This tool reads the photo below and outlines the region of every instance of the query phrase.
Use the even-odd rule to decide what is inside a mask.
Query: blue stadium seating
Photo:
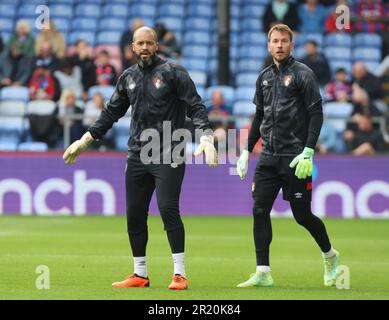
[[[14,30],[14,21],[12,19],[8,18],[0,18],[0,27],[1,33],[6,32],[12,33]]]
[[[29,91],[27,87],[4,87],[4,88],[0,90],[0,101],[9,100],[19,101],[28,102],[29,98]]]
[[[75,10],[76,16],[85,18],[88,17],[92,18],[96,18],[100,17],[100,5],[98,4],[89,3],[83,4],[85,3],[82,3],[78,4]]]
[[[97,20],[93,18],[89,17],[79,17],[72,20],[72,30],[75,31],[88,31],[95,32],[97,29]]]
[[[111,4],[107,3],[109,4],[104,5],[102,11],[102,15],[105,16],[122,17],[124,18],[128,16],[128,12],[129,10],[128,5],[122,4]]]
[[[109,44],[114,45],[119,43],[121,38],[121,32],[119,31],[102,31],[97,34],[96,42],[96,46],[97,45]]]
[[[206,72],[196,71],[192,70],[188,70],[190,76],[193,81],[196,85],[196,87],[205,87],[207,84],[207,76]]]
[[[331,118],[342,118],[346,119],[350,117],[353,109],[353,105],[351,103],[343,102],[328,102],[323,105],[323,112],[324,116]]]
[[[296,46],[304,45],[308,40],[313,40],[317,43],[320,48],[323,46],[323,35],[320,33],[302,33],[295,37],[294,41]]]
[[[36,18],[36,14],[35,12],[36,8],[36,4],[23,4],[19,6],[17,10],[17,17],[20,18],[18,19],[27,17],[32,18]]]
[[[113,86],[100,86],[96,85],[89,88],[88,93],[89,97],[93,97],[94,94],[98,92],[102,94],[104,98],[104,100],[108,101],[111,97],[115,89],[115,87]]]
[[[185,57],[191,57],[207,59],[209,55],[209,48],[208,46],[192,45],[187,45],[183,47],[182,55]]]
[[[261,60],[267,57],[268,53],[268,52],[265,46],[261,45],[252,46],[246,45],[248,46],[240,46],[238,50],[238,53],[237,58],[240,59],[244,58]]]
[[[215,10],[213,5],[208,5],[204,3],[198,4],[194,2],[192,2],[188,5],[187,10],[187,11],[193,18],[194,16],[201,17],[207,17],[209,18],[214,17],[215,13]]]
[[[344,60],[346,56],[347,57],[351,57],[351,49],[347,47],[336,47],[328,46],[324,49],[324,53],[327,59],[330,60],[335,59],[340,60]]]
[[[196,58],[184,58],[186,57],[182,58],[182,64],[186,69],[191,70],[207,72],[207,60]]]
[[[71,28],[71,22],[70,18],[69,20],[65,18],[54,18],[52,19],[54,22],[55,26],[57,29],[59,31],[66,34],[67,33],[68,33]]]
[[[44,152],[48,151],[48,146],[46,143],[42,142],[35,141],[31,141],[29,142],[23,142],[18,145],[18,151],[37,152]]]
[[[240,115],[249,116],[253,114],[255,114],[256,108],[256,107],[253,102],[247,101],[236,101],[233,105],[233,114],[236,115]]]
[[[327,46],[334,46],[347,47],[351,47],[352,45],[353,38],[352,37],[350,34],[342,33],[329,33],[331,34],[327,34],[324,38],[324,45]]]
[[[106,17],[108,18],[104,18],[99,21],[99,30],[102,31],[118,31],[121,33],[127,26],[126,20],[118,17],[111,18],[113,17]]]
[[[185,19],[185,28],[186,30],[201,31],[208,31],[208,32],[212,30],[212,27],[211,20],[207,18],[195,17],[190,17],[187,19]]]
[[[131,6],[130,10],[130,14],[135,17],[139,17],[137,16],[144,17],[150,17],[154,18],[156,16],[157,10],[155,5],[148,3],[133,3]]]
[[[209,45],[211,41],[211,37],[209,33],[208,32],[194,31],[187,31],[184,36],[184,43],[189,44],[198,44]]]
[[[353,49],[353,57],[354,61],[360,61],[358,60],[364,61],[368,61],[379,62],[381,59],[381,50],[377,48],[371,47],[357,47]]]
[[[172,16],[183,17],[185,14],[185,8],[183,5],[177,4],[162,3],[159,7],[159,9],[158,11],[160,16]]]
[[[262,24],[260,19],[250,18],[246,18],[241,21],[240,28],[243,32],[249,31],[250,32],[257,32],[262,31]]]
[[[236,76],[236,78],[235,85],[238,87],[251,86],[256,83],[256,81],[258,77],[258,73],[251,73],[246,72],[242,73],[238,73]]]
[[[354,35],[354,43],[353,43],[355,47],[375,47],[373,48],[381,49],[382,43],[382,39],[380,35],[373,33],[360,33]]]
[[[255,93],[255,86],[251,86],[249,87],[238,87],[235,91],[235,101],[253,101],[253,100]],[[253,84],[255,85],[255,83]]]
[[[261,19],[265,11],[266,7],[267,6],[248,3],[243,5],[243,9],[241,15],[242,16],[248,18],[252,18]]]
[[[236,71],[237,73],[242,72],[259,72],[262,66],[262,61],[257,59],[239,59],[237,62],[237,66]]]
[[[331,60],[333,59],[329,60],[329,64],[331,69],[332,74],[335,75],[336,70],[339,68],[344,68],[347,72],[347,73],[351,78],[352,68],[352,62],[351,64],[350,60]],[[346,56],[345,58],[347,58]]]
[[[183,31],[183,25],[182,20],[181,18],[173,17],[159,17],[155,20],[158,22],[162,22],[167,28],[168,29],[174,32],[175,34]]]
[[[16,14],[16,7],[14,4],[8,3],[0,3],[0,17],[5,18],[14,18]]]
[[[52,18],[56,17],[71,18],[73,17],[73,9],[71,5],[59,4],[52,4],[49,6],[50,10],[50,17]]]
[[[211,86],[206,89],[206,94],[205,98],[208,100],[210,100],[214,91],[221,91],[226,102],[228,104],[232,105],[233,102],[235,98],[235,90],[233,87],[227,86]]]
[[[240,44],[243,45],[255,45],[266,46],[267,44],[267,35],[263,32],[243,32],[240,36]]]

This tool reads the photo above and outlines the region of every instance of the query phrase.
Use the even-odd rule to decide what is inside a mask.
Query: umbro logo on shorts
[[[301,199],[303,195],[302,193],[298,192],[294,194],[294,195],[296,199]]]

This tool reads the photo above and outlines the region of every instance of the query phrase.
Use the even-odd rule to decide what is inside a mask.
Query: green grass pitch
[[[389,299],[389,221],[367,220],[344,220],[326,219],[325,223],[334,246],[341,252],[341,264],[348,266],[350,270],[350,289],[325,288],[322,283],[323,268],[320,251],[308,233],[291,219],[273,219],[273,240],[271,248],[271,265],[275,288],[236,288],[236,284],[245,280],[255,269],[254,249],[252,235],[252,219],[248,217],[183,217],[186,229],[186,268],[189,280],[190,290],[170,292],[167,288],[172,276],[172,261],[167,239],[159,217],[149,217],[148,269],[151,282],[150,288],[111,288],[111,282],[121,280],[132,271],[132,259],[128,242],[125,217],[36,217],[0,216],[0,299],[134,299],[138,300],[205,299],[363,299]],[[47,265],[50,271],[50,290],[38,290],[35,285],[37,276],[36,267],[40,265]]]

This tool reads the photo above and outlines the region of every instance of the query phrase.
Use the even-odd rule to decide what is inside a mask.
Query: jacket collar
[[[161,63],[163,60],[156,54],[152,59],[152,61],[150,65],[144,66],[141,60],[139,58],[137,62],[137,63],[140,70],[143,71],[152,69],[157,65],[161,64]]]
[[[280,69],[278,70],[282,71],[280,70],[285,70],[285,68],[289,67],[295,60],[295,58],[291,55],[280,65]],[[278,71],[276,64],[275,64],[273,60],[272,67],[273,69]]]

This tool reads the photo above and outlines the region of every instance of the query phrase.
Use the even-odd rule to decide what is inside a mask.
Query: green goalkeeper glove
[[[80,153],[86,150],[93,141],[93,137],[91,135],[89,131],[83,135],[81,139],[74,142],[67,148],[63,155],[63,159],[65,163],[70,165],[75,163]]]
[[[200,137],[200,143],[194,153],[194,157],[200,155],[203,151],[205,154],[206,164],[207,164],[211,167],[216,167],[218,164],[218,157],[217,152],[214,146],[214,139],[212,135],[209,135],[205,136],[205,135]]]
[[[312,175],[313,163],[313,158],[314,150],[310,148],[306,147],[305,147],[302,153],[296,156],[291,162],[289,166],[292,168],[296,167],[295,174],[298,178],[299,179],[304,179]]]
[[[245,177],[247,173],[248,168],[249,152],[248,150],[243,150],[240,157],[239,158],[237,164],[237,172],[242,181]]]

